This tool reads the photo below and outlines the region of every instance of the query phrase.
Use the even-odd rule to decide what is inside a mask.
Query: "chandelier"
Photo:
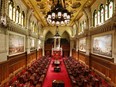
[[[65,25],[69,23],[70,22],[71,14],[66,8],[65,4],[65,0],[63,0],[64,7],[62,4],[62,2],[61,4],[59,0],[58,0],[57,4],[51,7],[54,7],[50,9],[52,10],[48,12],[47,15],[47,20],[48,24],[53,25],[59,26],[60,25]],[[53,0],[53,4],[54,4],[54,0]]]

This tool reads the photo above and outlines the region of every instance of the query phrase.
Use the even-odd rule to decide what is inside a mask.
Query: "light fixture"
[[[48,12],[46,18],[47,16],[47,20],[48,24],[53,25],[59,26],[60,25],[64,25],[65,23],[65,25],[69,23],[70,22],[71,14],[66,8],[65,4],[65,0],[63,0],[64,7],[61,3],[60,0],[58,0],[56,5],[50,7],[53,7],[50,9],[52,10]],[[55,4],[54,1],[55,0],[53,0],[53,4]]]
[[[58,26],[56,26],[56,35],[55,33],[54,38],[61,38],[61,37],[58,32]]]

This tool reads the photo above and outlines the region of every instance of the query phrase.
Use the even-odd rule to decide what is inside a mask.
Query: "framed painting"
[[[104,34],[106,35],[102,35],[93,37],[93,48],[92,46],[93,53],[105,56],[110,57],[112,57],[112,34]]]
[[[86,52],[86,38],[83,38],[79,39],[79,50],[85,52]]]
[[[25,37],[26,36],[15,33],[12,33],[10,32],[8,36],[9,36],[9,56],[15,55],[25,52]]]

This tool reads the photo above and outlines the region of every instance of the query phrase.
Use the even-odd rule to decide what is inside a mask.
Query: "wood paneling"
[[[63,57],[68,57],[70,52],[70,51],[63,50]]]
[[[66,55],[67,57],[70,56],[70,45],[68,44],[63,44],[61,45],[63,50],[63,54],[64,58]]]
[[[29,64],[33,61],[37,59],[36,52],[37,51],[32,51],[31,53],[27,55],[27,64]]]
[[[73,50],[74,54],[73,52],[73,58],[77,57],[78,59],[79,60],[83,62],[89,66],[90,68],[94,70],[102,76],[108,80],[116,84],[116,64],[113,63],[114,59],[110,59],[103,57],[91,54],[89,55],[91,56],[88,56],[81,52],[77,52]]]
[[[5,79],[9,77],[9,75],[17,70],[22,67],[25,67],[26,65],[26,53],[24,53],[22,54],[10,57],[8,57],[8,61],[7,61],[0,63],[0,82],[4,81]]]
[[[72,57],[76,59],[77,57],[77,53],[75,49],[73,49],[72,52]]]
[[[113,59],[109,59],[98,56],[94,55],[91,54],[91,67],[95,69],[99,72],[101,73],[106,77],[110,78],[112,82],[116,83],[116,64],[115,64],[111,61],[113,61]]]
[[[25,67],[26,61],[26,53],[23,53],[23,54],[10,57],[8,61],[8,66],[9,64],[8,69],[10,70],[8,70],[10,75],[10,73],[12,73],[21,67]]]
[[[41,58],[42,56],[42,49],[39,49],[37,52],[37,59]]]
[[[47,56],[51,56],[52,53],[50,52],[53,50],[45,50],[45,55]]]
[[[0,83],[4,80],[9,76],[8,67],[8,62],[6,61],[1,63],[0,64]]]
[[[45,44],[45,50],[51,50],[52,49],[52,45],[54,44]]]
[[[37,59],[37,57],[41,57],[42,55],[42,50],[38,50],[40,51],[34,51],[29,54],[25,53],[19,55],[13,56],[8,57],[8,60],[4,62],[1,62],[0,65],[0,85],[4,83],[6,82],[4,81],[7,81],[12,73],[13,75],[18,74],[16,73],[20,72],[20,70],[26,68],[26,66],[32,62],[32,61]]]

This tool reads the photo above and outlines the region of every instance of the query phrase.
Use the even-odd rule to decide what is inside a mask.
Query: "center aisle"
[[[62,61],[61,62],[60,67],[61,67],[61,71],[59,72],[54,72],[54,66],[52,64],[54,60],[53,57],[52,59],[49,66],[45,79],[43,83],[43,86],[41,87],[52,87],[52,81],[55,80],[60,80],[64,81],[65,87],[72,87],[71,84],[70,78],[69,77],[65,66],[62,58],[58,60]]]

